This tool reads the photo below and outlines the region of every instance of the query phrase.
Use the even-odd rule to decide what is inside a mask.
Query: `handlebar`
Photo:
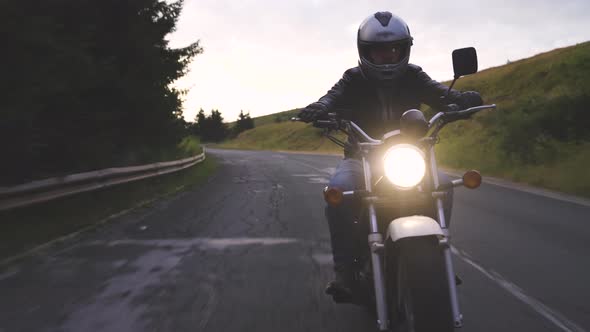
[[[469,109],[459,111],[449,112],[445,113],[448,115],[449,114],[463,115],[464,116],[474,114],[482,110],[487,109],[495,109],[496,107],[495,103],[490,105],[485,105],[468,108]]]
[[[314,127],[321,128],[332,128],[337,129],[338,126],[339,128],[339,122],[334,120],[317,120],[313,122]]]
[[[441,119],[446,122],[451,122],[462,119],[467,119],[472,115],[482,110],[489,109],[495,109],[497,104],[492,104],[490,105],[485,105],[473,107],[464,110],[447,112],[441,112],[437,113],[434,117],[429,120],[429,126],[431,127],[437,122]]]
[[[313,121],[313,126],[319,128],[339,129],[340,125],[340,121],[337,117],[336,113],[329,113],[328,116],[329,120],[317,120]],[[299,121],[303,122],[302,118],[297,117],[293,117],[289,120],[294,121]]]
[[[328,120],[317,120],[313,122],[314,127],[335,130],[341,129],[343,124],[348,124],[347,128],[353,133],[357,134],[364,142],[359,143],[362,145],[378,145],[382,144],[382,141],[371,137],[356,124],[352,121],[339,119],[337,113],[328,113]],[[440,112],[430,119],[429,123],[429,127],[432,128],[441,120],[443,121],[442,125],[439,125],[430,136],[436,135],[444,125],[444,124],[463,119],[467,119],[472,115],[480,111],[487,109],[496,109],[495,103],[490,105],[485,105],[473,107],[464,110],[445,112]],[[301,119],[297,117],[293,117],[290,121],[301,121]]]

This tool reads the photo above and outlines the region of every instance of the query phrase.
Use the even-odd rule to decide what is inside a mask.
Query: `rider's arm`
[[[446,99],[441,99],[442,96],[446,95],[448,87],[430,78],[420,67],[413,65],[409,65],[409,70],[414,72],[414,76],[416,80],[416,87],[422,101],[433,108],[442,109],[448,104],[457,104],[463,109],[482,105],[483,101],[477,92],[467,91],[469,92],[461,92],[451,89]]]
[[[322,97],[316,102],[309,105],[308,108],[321,109],[329,113],[337,113],[344,118],[348,118],[345,110],[349,108],[348,106],[352,97],[351,88],[354,80],[354,76],[358,74],[357,72],[358,68],[352,68],[345,71],[341,79]]]

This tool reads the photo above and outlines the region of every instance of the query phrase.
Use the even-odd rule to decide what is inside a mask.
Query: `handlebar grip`
[[[317,120],[313,122],[313,126],[317,128],[338,128],[338,123],[337,121],[327,120]]]

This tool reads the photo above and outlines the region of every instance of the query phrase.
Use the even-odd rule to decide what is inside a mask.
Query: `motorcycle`
[[[344,192],[338,188],[325,187],[324,198],[329,205],[350,204],[352,200],[360,203],[362,213],[359,219],[359,229],[368,228],[368,244],[357,259],[356,279],[367,287],[363,288],[371,308],[376,314],[379,331],[414,331],[418,332],[435,331],[440,332],[453,331],[463,325],[463,318],[459,306],[456,287],[460,282],[454,271],[450,247],[449,225],[443,210],[443,198],[451,187],[464,186],[471,189],[478,188],[482,180],[480,173],[474,170],[466,172],[461,179],[457,179],[445,185],[440,183],[434,147],[439,141],[439,133],[444,126],[452,122],[466,119],[485,109],[494,109],[496,105],[486,105],[462,110],[439,112],[427,122],[422,111],[414,110],[405,111],[400,120],[400,129],[387,133],[380,140],[372,138],[353,122],[341,119],[335,114],[330,114],[328,120],[315,120],[314,126],[324,129],[327,137],[340,146],[355,150],[363,166],[365,189]],[[453,51],[453,62],[455,77],[449,91],[459,77],[477,72],[477,56],[474,48],[466,48]],[[344,142],[331,133],[339,130],[348,136],[348,142]]]

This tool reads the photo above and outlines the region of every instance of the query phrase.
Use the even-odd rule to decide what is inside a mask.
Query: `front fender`
[[[395,219],[389,224],[387,232],[387,238],[394,242],[403,238],[423,236],[434,235],[445,236],[439,224],[433,219],[429,217],[416,215],[417,216],[404,217]]]

